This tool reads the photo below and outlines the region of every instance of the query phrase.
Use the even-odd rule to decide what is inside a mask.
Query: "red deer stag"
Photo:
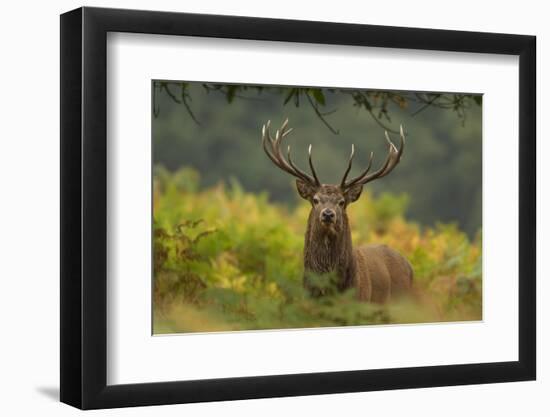
[[[353,144],[347,168],[339,185],[320,184],[312,160],[312,147],[309,145],[309,163],[311,175],[298,168],[292,160],[289,145],[286,159],[281,152],[281,142],[292,130],[288,125],[288,118],[276,133],[273,139],[270,133],[270,121],[262,127],[262,141],[264,150],[271,161],[278,167],[296,178],[296,186],[301,197],[309,201],[312,206],[309,216],[305,237],[304,256],[304,286],[312,296],[320,296],[328,292],[330,287],[318,284],[318,276],[332,276],[335,281],[333,285],[339,292],[355,287],[359,300],[384,303],[393,295],[411,290],[413,271],[411,265],[401,254],[384,245],[369,245],[353,249],[346,209],[348,205],[356,201],[360,196],[364,185],[369,182],[388,175],[399,162],[403,152],[405,139],[402,126],[400,130],[400,146],[398,150],[385,132],[389,148],[387,157],[383,165],[376,171],[369,174],[373,158],[372,151],[367,168],[355,178],[347,180],[352,164],[354,153]]]

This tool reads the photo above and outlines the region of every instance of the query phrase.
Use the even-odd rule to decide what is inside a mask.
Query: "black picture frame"
[[[82,409],[104,408],[352,392],[532,380],[536,378],[536,53],[536,38],[532,36],[288,20],[96,8],[84,7],[61,15],[61,306],[60,310],[61,330],[61,401]],[[505,362],[265,376],[119,385],[106,384],[107,366],[107,284],[107,180],[106,41],[108,32],[121,32],[312,43],[515,55],[519,57],[519,309],[519,361]]]

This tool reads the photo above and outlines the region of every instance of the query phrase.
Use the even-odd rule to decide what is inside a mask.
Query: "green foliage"
[[[411,262],[415,271],[413,296],[383,305],[357,302],[354,290],[318,298],[311,298],[302,287],[303,268],[302,261],[303,239],[309,207],[306,201],[292,209],[270,202],[266,194],[246,193],[235,180],[200,191],[198,174],[187,167],[171,175],[159,166],[155,170],[154,192],[154,333],[165,333],[294,328],[400,323],[435,322],[454,320],[481,320],[481,235],[477,236],[472,243],[456,225],[442,225],[424,229],[403,219],[409,196],[384,194],[375,199],[368,191],[348,209],[354,244],[385,243],[404,254]],[[331,277],[319,277],[329,285]]]

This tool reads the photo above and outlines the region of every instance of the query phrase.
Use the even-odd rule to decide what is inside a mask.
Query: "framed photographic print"
[[[536,376],[535,240],[535,37],[527,36],[243,17],[89,8],[82,8],[61,15],[61,401],[85,409],[531,380]]]

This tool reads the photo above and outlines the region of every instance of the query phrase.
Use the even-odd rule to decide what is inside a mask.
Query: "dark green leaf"
[[[324,106],[325,104],[325,97],[321,89],[312,89],[311,91],[315,100],[320,104]]]

